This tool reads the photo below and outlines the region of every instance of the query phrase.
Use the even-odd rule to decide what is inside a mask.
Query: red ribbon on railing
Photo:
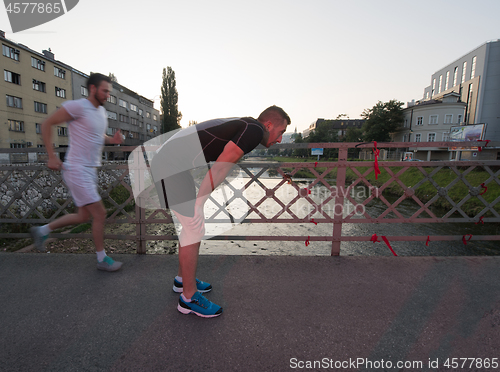
[[[311,220],[312,224],[313,222],[316,226],[318,223],[314,221],[314,218],[312,218]]]
[[[374,243],[377,242],[379,242],[378,238],[376,234],[373,234],[370,240],[371,241]]]
[[[381,236],[383,240],[391,251],[395,257],[396,255],[397,257],[397,255],[392,248],[387,238],[385,237],[387,236]]]
[[[374,146],[373,150],[374,154],[374,166],[375,178],[378,179],[378,175],[381,173],[379,168],[378,161],[378,157],[380,153],[380,150],[377,149],[377,143],[378,142],[374,141]]]
[[[483,222],[484,216],[480,216],[479,219],[479,221],[475,223],[476,225],[480,223],[483,224],[484,224],[484,220]]]
[[[302,189],[304,190],[304,194],[306,195],[310,195],[311,194],[311,190],[307,188]]]
[[[318,163],[319,162],[315,162],[315,165],[314,166],[316,167]]]
[[[306,239],[305,243],[306,248],[310,243],[310,236],[308,236],[307,241]]]
[[[488,188],[489,187],[485,186],[485,183],[483,183],[479,186],[484,189],[479,195],[482,195],[486,193]]]
[[[462,240],[464,245],[467,245],[467,242],[470,241],[473,235],[471,234],[467,234],[463,236]],[[467,238],[468,236],[468,240]]]
[[[486,142],[486,143],[483,147],[486,147],[490,141],[491,140],[478,140],[478,142]],[[482,152],[480,151],[482,151],[482,147],[479,147],[478,146],[478,151]]]
[[[425,244],[427,245],[425,246],[429,246],[430,238],[430,236],[428,236]]]

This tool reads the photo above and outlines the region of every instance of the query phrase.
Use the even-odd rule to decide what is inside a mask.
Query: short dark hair
[[[286,120],[288,126],[291,122],[289,115],[281,108],[277,106],[273,105],[264,110],[259,116],[258,119],[259,122],[263,123],[267,121],[271,121],[273,124],[281,124],[282,120]]]
[[[105,82],[111,83],[112,81],[110,77],[99,73],[91,73],[87,81],[87,88],[90,92],[90,85],[94,85],[97,89],[99,87],[102,81],[107,81]]]

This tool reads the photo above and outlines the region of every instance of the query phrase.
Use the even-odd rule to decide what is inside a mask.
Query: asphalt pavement
[[[177,255],[114,255],[125,264],[120,271],[112,273],[97,271],[95,255],[15,253],[2,252],[0,256],[0,371],[294,371],[384,371],[389,370],[422,371],[500,370],[500,257],[361,257],[247,256],[201,255],[199,261],[198,277],[213,284],[214,290],[205,296],[222,306],[225,310],[220,317],[209,319],[179,313],[176,308],[178,297],[171,289],[177,268]]]

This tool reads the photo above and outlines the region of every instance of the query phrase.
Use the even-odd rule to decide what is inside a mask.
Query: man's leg
[[[104,250],[104,228],[106,216],[106,211],[103,204],[102,200],[98,200],[100,201],[82,207],[82,209],[85,209],[88,214],[92,216],[93,219],[92,224],[92,232],[94,243],[96,248],[96,252],[100,252]]]
[[[104,229],[106,216],[106,212],[102,200],[85,206],[85,210],[93,217],[92,226],[92,232],[94,243],[96,248],[97,260],[98,260],[97,267],[98,269],[106,271],[116,271],[120,269],[122,265],[122,262],[115,261],[106,255],[104,248]]]
[[[52,232],[55,229],[61,228],[66,226],[79,224],[88,221],[90,216],[89,212],[83,206],[77,209],[77,213],[68,214],[57,219],[49,223],[48,226]]]
[[[197,290],[196,281],[196,272],[199,252],[200,242],[184,246],[179,245],[179,268],[178,275],[182,277],[183,289],[184,296],[188,299],[192,297]]]
[[[196,284],[196,272],[200,245],[203,234],[200,232],[195,232],[189,231],[190,221],[191,217],[184,216],[174,210],[172,210],[182,227],[181,235],[192,238],[188,240],[179,238],[179,263],[178,276],[182,278],[184,296],[187,298],[191,298],[193,294],[197,291]]]
[[[63,227],[83,223],[89,220],[90,214],[83,208],[78,208],[77,213],[69,214],[61,217],[53,221],[46,225],[39,227],[32,227],[30,231],[34,241],[35,247],[40,251],[45,251],[45,243],[51,231]]]

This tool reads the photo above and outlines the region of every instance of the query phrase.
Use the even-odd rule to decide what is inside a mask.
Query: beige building
[[[2,45],[2,56],[0,56],[0,66],[4,75],[0,82],[0,89],[5,98],[0,101],[0,149],[19,148],[32,148],[43,147],[41,132],[41,124],[48,116],[59,108],[65,100],[85,98],[89,95],[85,84],[89,76],[55,59],[55,55],[49,49],[39,53],[24,45],[16,43],[5,38],[5,33],[0,30],[0,41]],[[108,134],[113,135],[119,128],[125,136],[124,146],[137,146],[160,134],[160,114],[153,106],[154,102],[119,84],[114,82],[111,97],[105,105],[108,115]],[[25,162],[34,162],[45,159],[46,154],[31,152],[29,153],[0,153],[0,163]],[[68,147],[67,123],[63,123],[55,129],[52,137],[54,147]]]
[[[49,51],[43,51],[43,54],[36,52],[21,44],[16,44],[6,39],[1,31],[0,38],[2,45],[1,67],[4,76],[0,81],[0,89],[5,95],[5,99],[0,100],[0,148],[20,148],[41,147],[43,143],[41,136],[40,125],[49,113],[53,112],[67,99],[72,99],[72,88],[70,67],[54,59],[54,54]],[[68,142],[66,124],[57,127],[57,134],[53,135],[55,147],[67,146]],[[9,154],[0,154],[0,163],[9,162]],[[19,161],[28,161],[26,154],[18,155],[12,160]],[[36,153],[29,153],[29,161],[36,161]]]

